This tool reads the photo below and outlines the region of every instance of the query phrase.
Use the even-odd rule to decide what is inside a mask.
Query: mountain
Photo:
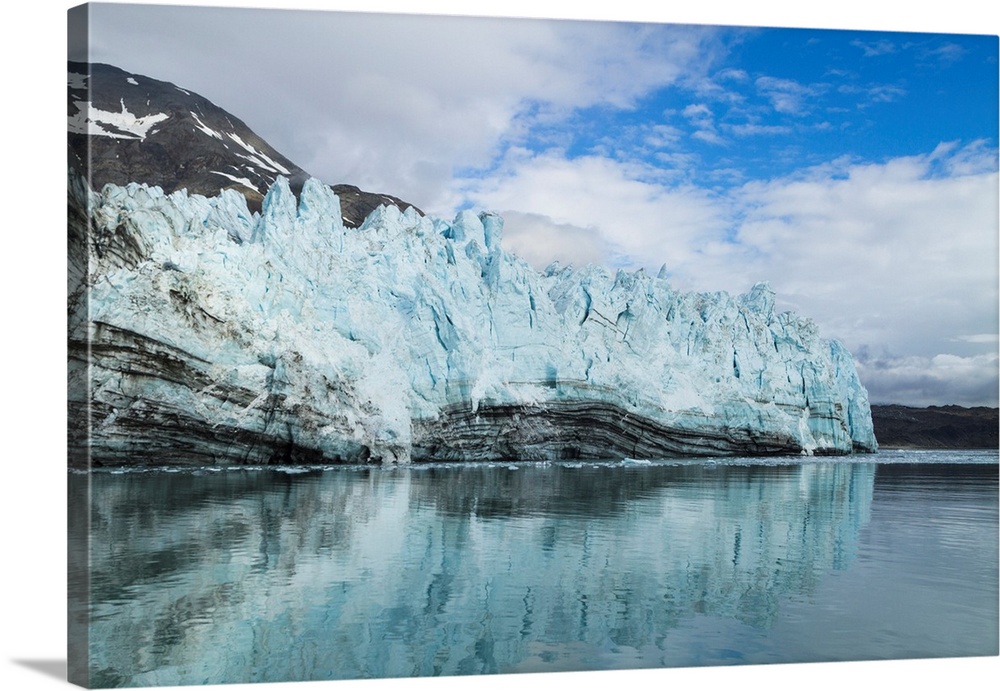
[[[659,458],[680,455],[844,454],[876,450],[868,401],[849,354],[839,343],[821,338],[813,321],[774,308],[775,295],[765,283],[740,296],[677,292],[664,278],[591,266],[576,269],[554,265],[541,274],[502,248],[503,219],[493,214],[464,211],[451,222],[380,206],[356,229],[343,224],[341,201],[329,186],[309,178],[296,197],[287,179],[278,176],[255,214],[234,188],[209,197],[183,192],[168,194],[144,184],[108,185],[96,193],[73,175],[70,179],[70,390],[71,464],[226,464]]]
[[[934,406],[923,408],[910,407],[899,405],[871,405],[874,428],[881,447],[887,448],[962,449],[1000,449],[1000,419],[998,409],[986,407]]]
[[[264,195],[279,175],[285,177],[296,195],[310,175],[253,132],[245,123],[203,97],[178,86],[104,64],[68,62],[68,150],[70,168],[79,172],[89,170],[92,188],[98,190],[108,183],[123,185],[133,181],[161,187],[167,193],[185,188],[190,194],[213,196],[223,189],[234,189],[246,198],[250,210],[259,210]],[[346,183],[334,186],[341,199],[345,226],[356,227],[380,204],[395,204],[403,210],[412,205],[393,196],[366,192]]]

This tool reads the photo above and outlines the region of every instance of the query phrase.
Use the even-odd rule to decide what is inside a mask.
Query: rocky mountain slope
[[[190,194],[213,196],[223,189],[234,189],[246,198],[249,209],[259,211],[262,198],[279,175],[285,177],[297,195],[309,174],[269,145],[242,121],[201,96],[173,84],[128,72],[110,65],[72,62],[68,63],[68,152],[70,169],[89,172],[91,186],[98,191],[107,183],[122,185],[136,181],[158,186],[168,193],[185,188]],[[363,191],[347,183],[334,186],[342,201],[343,222],[349,227],[356,227],[380,204],[395,204],[402,210],[412,205],[393,196]]]

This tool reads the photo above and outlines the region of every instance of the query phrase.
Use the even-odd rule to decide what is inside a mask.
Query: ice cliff
[[[761,283],[744,295],[680,293],[659,277],[595,267],[534,269],[501,247],[503,221],[496,214],[463,212],[451,223],[388,206],[376,209],[358,229],[344,227],[337,195],[315,179],[307,182],[297,200],[282,177],[268,191],[260,213],[250,213],[242,196],[230,190],[209,198],[134,184],[92,192],[79,180],[70,180],[70,362],[71,463],[93,464],[403,462],[413,460],[649,458],[686,454],[846,453],[875,450],[869,405],[849,353],[837,342],[821,339],[812,321],[775,310],[772,289]]]

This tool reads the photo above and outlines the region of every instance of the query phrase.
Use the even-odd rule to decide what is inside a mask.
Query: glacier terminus
[[[257,213],[233,189],[208,197],[139,184],[105,185],[99,193],[70,175],[70,409],[71,465],[217,465],[499,460],[650,459],[684,455],[844,454],[877,450],[866,391],[859,381],[851,355],[839,342],[821,338],[813,321],[775,309],[775,293],[764,283],[739,296],[678,292],[662,275],[554,265],[540,273],[502,247],[503,218],[465,210],[449,222],[388,205],[379,207],[357,228],[346,227],[335,191],[311,178],[296,197],[284,176],[276,178]]]

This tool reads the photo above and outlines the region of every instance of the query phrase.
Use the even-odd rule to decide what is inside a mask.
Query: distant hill
[[[963,449],[995,449],[1000,447],[1000,419],[997,408],[982,407],[938,406],[919,408],[896,405],[871,405],[873,426],[880,448]]]

